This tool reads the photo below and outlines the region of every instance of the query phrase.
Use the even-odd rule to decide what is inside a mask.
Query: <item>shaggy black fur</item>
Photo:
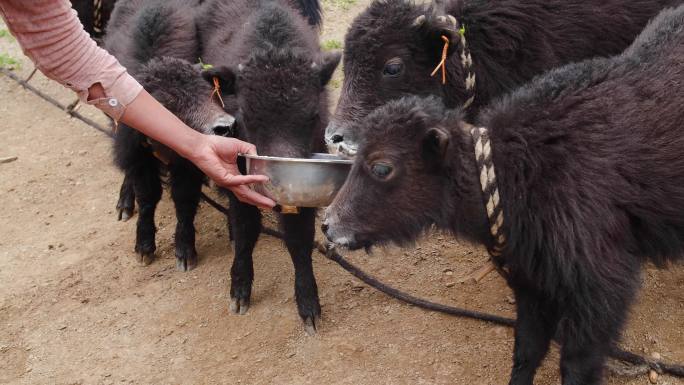
[[[554,70],[498,101],[479,115],[478,124],[489,129],[505,222],[506,247],[497,262],[509,269],[509,283],[516,295],[518,317],[511,384],[530,384],[553,336],[561,342],[561,371],[564,385],[599,384],[606,353],[618,339],[639,285],[640,266],[648,260],[661,267],[672,261],[682,261],[684,253],[684,104],[684,6],[662,12],[623,54],[609,59],[595,59]],[[378,243],[411,241],[432,225],[469,239],[489,245],[490,239],[471,135],[460,111],[447,111],[438,98],[411,97],[392,102],[369,115],[360,126],[365,138],[349,179],[328,211],[324,227],[330,240],[355,248]],[[393,210],[387,210],[381,202],[392,202]]]
[[[120,0],[114,12],[105,42],[106,46],[129,70],[148,92],[189,126],[201,132],[209,134],[226,132],[234,119],[210,98],[213,88],[202,78],[200,66],[191,64],[198,56],[196,29],[191,9],[193,2],[177,0]],[[197,262],[194,221],[204,176],[196,167],[167,148],[153,141],[126,125],[120,124],[116,134],[114,148],[115,162],[125,173],[118,206],[120,219],[132,216],[136,199],[139,210],[135,249],[142,263],[150,263],[156,251],[154,213],[162,193],[160,174],[164,169],[169,172],[171,195],[176,207],[177,223],[175,238],[176,246],[177,268],[182,271],[192,270]],[[155,156],[154,151],[166,161],[168,166]]]
[[[320,27],[322,22],[322,11],[319,0],[297,0],[296,4],[292,4],[295,8],[299,9],[301,13],[304,17],[308,19],[310,25]]]
[[[323,132],[328,120],[328,100],[325,88],[340,60],[340,53],[321,53],[317,31],[286,1],[239,1],[215,0],[208,2],[201,16],[200,34],[203,45],[202,59],[215,67],[204,73],[208,82],[218,77],[228,112],[236,112],[238,137],[254,144],[262,155],[293,157],[307,157],[313,152],[324,150]],[[320,314],[320,307],[311,259],[314,235],[315,209],[303,209],[299,215],[280,215],[279,219],[284,229],[285,241],[295,266],[295,292],[299,314],[312,331]],[[230,222],[233,233],[235,257],[231,271],[231,307],[234,312],[245,313],[249,306],[253,277],[252,253],[261,229],[261,215],[258,208],[239,202],[231,192]]]
[[[495,97],[519,87],[536,75],[561,65],[597,56],[608,56],[620,53],[630,44],[651,18],[668,4],[681,4],[682,0],[612,0],[588,2],[584,0],[549,0],[485,1],[445,0],[446,11],[465,25],[465,34],[472,56],[476,79],[475,102],[468,111],[469,117],[474,117],[479,108]],[[431,16],[433,12],[408,0],[377,0],[363,13],[356,18],[346,36],[344,52],[344,84],[335,114],[326,132],[326,140],[331,149],[352,155],[358,144],[355,132],[348,130],[349,126],[387,101],[408,95],[437,95],[450,108],[461,106],[471,95],[466,92],[461,54],[460,38],[453,29],[431,17],[419,27],[411,26],[417,16],[425,14]],[[441,57],[443,43],[439,35],[451,36],[452,43],[447,64],[447,85],[441,85],[441,76],[429,77]]]

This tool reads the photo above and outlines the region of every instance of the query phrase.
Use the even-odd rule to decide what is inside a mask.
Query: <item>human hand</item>
[[[236,163],[238,153],[257,154],[255,146],[236,139],[210,135],[201,135],[192,153],[188,158],[192,162],[211,179],[221,186],[230,189],[240,201],[263,208],[271,208],[275,206],[274,201],[249,188],[248,184],[268,182],[268,177],[261,175],[241,175]]]

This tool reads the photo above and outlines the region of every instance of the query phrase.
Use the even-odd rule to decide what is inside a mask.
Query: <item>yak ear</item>
[[[225,66],[219,66],[206,69],[202,73],[203,78],[210,83],[213,88],[214,84],[214,79],[218,79],[222,94],[235,94],[236,90],[236,82],[237,78],[236,73],[232,68]]]
[[[444,3],[450,1],[446,0],[433,0],[432,4],[427,9],[425,13],[418,16],[414,20],[412,25],[416,32],[426,39],[427,47],[433,47],[440,55],[444,46],[443,36],[447,37],[450,43],[448,53],[450,55],[455,52],[454,48],[459,44],[461,33],[463,33],[462,26],[454,15],[447,13],[447,8],[453,8]]]
[[[334,72],[338,66],[341,59],[342,53],[338,49],[333,51],[327,52],[322,55],[319,71],[320,81],[323,87],[328,84],[332,77]],[[315,64],[314,67],[318,67]]]
[[[446,157],[447,150],[451,139],[448,131],[440,127],[432,127],[427,130],[422,141],[422,153],[423,159],[433,166],[438,167],[442,165]]]

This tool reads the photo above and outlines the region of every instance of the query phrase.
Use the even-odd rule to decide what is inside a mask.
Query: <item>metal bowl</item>
[[[271,180],[267,183],[255,185],[254,190],[272,199],[282,206],[309,207],[321,207],[328,206],[344,183],[350,171],[353,160],[348,160],[329,154],[316,153],[310,158],[289,158],[251,155],[246,154],[240,155],[246,158],[247,173],[253,175],[267,175]]]

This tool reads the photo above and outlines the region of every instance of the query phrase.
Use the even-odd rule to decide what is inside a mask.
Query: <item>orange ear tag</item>
[[[214,95],[217,95],[220,102],[223,108],[225,108],[225,105],[221,95],[219,78],[215,76],[214,75],[213,80],[214,88],[210,97],[210,99],[214,97]]]
[[[449,44],[450,44],[448,37],[442,35],[441,37],[444,42],[444,45],[440,63],[436,67],[431,74],[431,77],[435,76],[435,75],[441,68],[442,72],[442,84],[446,84],[446,61],[448,53]]]

